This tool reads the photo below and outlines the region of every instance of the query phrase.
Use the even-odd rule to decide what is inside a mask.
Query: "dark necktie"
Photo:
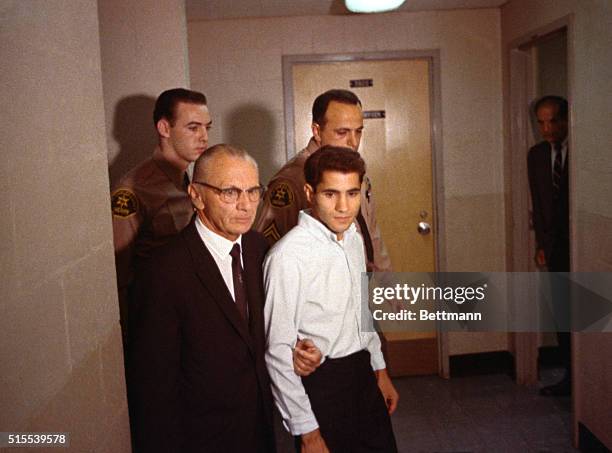
[[[232,257],[232,271],[233,277],[234,295],[236,306],[242,317],[246,321],[248,320],[247,301],[245,286],[243,276],[243,271],[241,263],[241,255],[240,246],[237,242],[233,247],[230,253]]]
[[[183,187],[186,192],[190,183],[190,181],[187,173],[185,172],[183,175]]]
[[[556,152],[553,168],[553,179],[552,177],[553,193],[554,197],[557,198],[559,194],[559,191],[561,183],[561,178],[563,166],[562,163],[562,145],[559,143],[555,143],[554,146],[555,154]]]

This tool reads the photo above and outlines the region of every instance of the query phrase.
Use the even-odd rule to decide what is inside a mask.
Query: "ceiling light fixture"
[[[348,10],[355,13],[375,13],[391,11],[397,9],[403,4],[405,0],[345,0],[345,3]]]

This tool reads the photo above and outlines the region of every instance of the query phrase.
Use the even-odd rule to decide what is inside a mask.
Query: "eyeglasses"
[[[265,190],[265,187],[257,186],[250,188],[244,190],[236,187],[222,188],[217,187],[204,182],[196,181],[192,181],[192,183],[202,185],[215,191],[220,197],[222,202],[229,203],[235,203],[243,192],[245,193],[249,201],[256,202],[260,200]]]

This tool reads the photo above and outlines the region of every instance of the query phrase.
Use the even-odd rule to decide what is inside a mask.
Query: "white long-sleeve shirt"
[[[320,350],[324,358],[340,358],[362,350],[369,350],[373,370],[384,369],[385,365],[377,332],[362,332],[361,313],[361,274],[366,271],[363,241],[354,224],[345,232],[341,241],[337,240],[336,235],[306,211],[300,211],[298,224],[271,249],[264,262],[264,273],[266,292],[266,301],[264,309],[267,339],[266,361],[272,383],[272,392],[286,427],[294,435],[308,433],[319,427],[300,378],[294,373],[292,352],[298,339],[310,338]]]

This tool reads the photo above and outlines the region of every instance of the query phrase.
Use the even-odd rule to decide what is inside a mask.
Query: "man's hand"
[[[390,415],[396,410],[399,399],[399,395],[393,385],[389,376],[386,369],[376,370],[376,373],[378,386],[383,396],[388,409],[388,412]]]
[[[321,352],[310,339],[305,339],[303,340],[298,340],[293,351],[293,360],[294,370],[297,375],[304,377],[309,375],[314,372],[321,362],[322,356]]]
[[[545,254],[543,249],[537,249],[536,253],[535,258],[536,265],[540,268],[542,268],[546,267],[546,259]]]
[[[329,453],[329,449],[328,449],[319,429],[317,429],[311,432],[301,435],[301,453]]]

